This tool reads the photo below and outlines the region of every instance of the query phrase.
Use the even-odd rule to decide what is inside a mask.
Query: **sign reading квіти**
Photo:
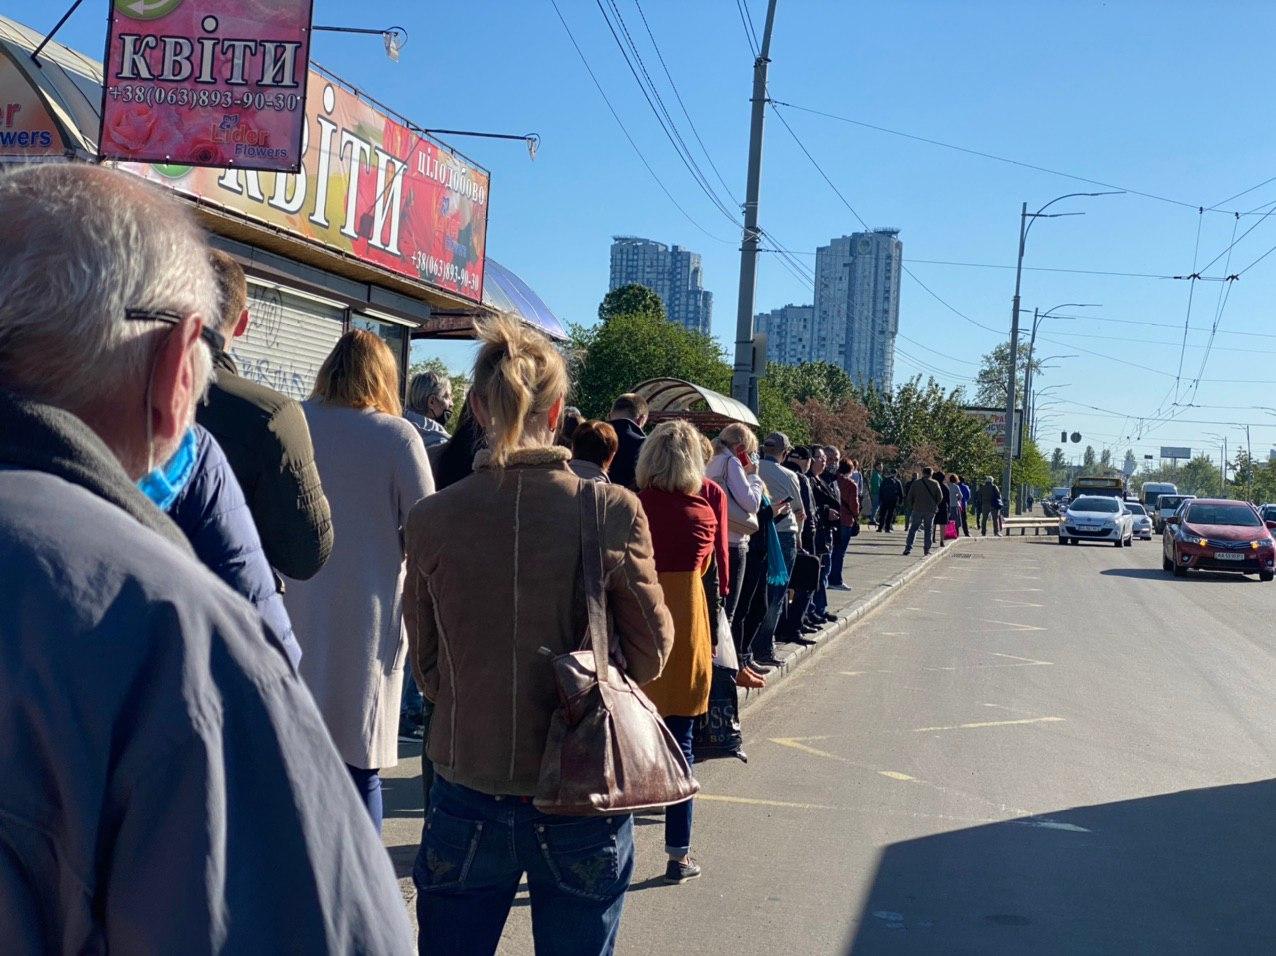
[[[301,168],[312,0],[113,0],[110,8],[99,154],[100,159],[296,172]]]

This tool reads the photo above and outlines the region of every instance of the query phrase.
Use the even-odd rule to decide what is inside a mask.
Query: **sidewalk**
[[[969,553],[969,539],[962,538],[941,550],[937,546],[929,557],[922,557],[920,540],[911,556],[902,556],[905,536],[901,529],[886,535],[867,529],[849,543],[843,576],[851,591],[829,591],[830,608],[840,619],[811,637],[818,642],[812,646],[777,644],[777,656],[785,665],[769,673],[767,687],[741,696],[742,713],[789,683],[790,676],[834,640],[849,632],[857,623],[925,571],[956,553]],[[383,838],[400,881],[405,904],[416,898],[410,875],[421,834],[422,801],[420,771],[421,742],[400,738],[399,765],[382,771],[385,811]],[[415,910],[410,913],[415,924]]]
[[[787,677],[827,644],[841,636],[935,562],[958,550],[952,546],[974,539],[961,538],[942,549],[936,545],[929,557],[923,557],[920,533],[910,556],[902,555],[906,537],[902,524],[892,533],[879,533],[866,527],[860,535],[850,541],[844,565],[844,581],[851,591],[828,590],[829,608],[840,619],[808,637],[818,642],[811,646],[777,644],[776,656],[785,665],[767,675],[767,686],[759,690],[741,691],[741,712],[749,708],[784,684]]]

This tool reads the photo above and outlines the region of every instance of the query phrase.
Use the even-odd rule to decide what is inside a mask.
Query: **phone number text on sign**
[[[114,0],[111,11],[99,150],[100,158],[141,162],[248,168],[286,172],[297,172],[301,163],[312,0],[167,0],[162,4],[140,4],[135,0]]]
[[[266,110],[289,112],[297,110],[303,101],[297,94],[268,94],[247,92],[237,94],[229,90],[194,89],[186,87],[178,88],[134,85],[112,87],[108,94],[114,101],[126,103],[143,103],[154,106],[165,105],[185,107],[192,109],[203,108]]]

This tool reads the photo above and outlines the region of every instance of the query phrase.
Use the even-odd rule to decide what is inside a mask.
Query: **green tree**
[[[768,375],[759,380],[759,406],[760,438],[774,431],[784,432],[794,444],[805,444],[812,440],[807,426],[798,420],[793,411],[793,401]]]
[[[1009,379],[1010,346],[1008,341],[999,343],[993,350],[982,357],[980,370],[976,379],[975,404],[988,407],[1004,408],[1007,400],[1007,383]],[[1017,404],[1022,405],[1028,356],[1029,343],[1021,338],[1018,344],[1018,360],[1016,366],[1016,390]],[[1039,358],[1033,357],[1033,375],[1035,383],[1041,373],[1042,368]]]
[[[675,377],[720,392],[730,391],[731,370],[715,340],[669,322],[649,309],[630,313],[614,312],[604,321],[592,327],[573,326],[570,331],[574,361],[574,401],[588,417],[600,417],[608,412],[614,399],[645,380],[662,377]],[[609,298],[630,288],[644,289],[639,287],[624,287],[608,294]]]
[[[924,386],[919,376],[888,391],[867,388],[861,391],[861,401],[868,411],[868,422],[884,446],[895,449],[894,456],[886,459],[907,471],[914,465],[927,464],[968,476],[993,473],[998,469],[996,448],[983,422],[964,412],[965,396],[961,389],[946,391],[932,378]]]
[[[1043,455],[1034,441],[1027,439],[1022,443],[1020,457],[1012,463],[1012,494],[1011,500],[1017,500],[1017,494],[1013,490],[1023,486],[1039,491],[1048,488],[1052,481],[1050,464]]]
[[[1100,455],[1099,464],[1100,468],[1104,471],[1112,470],[1112,451],[1108,448],[1104,448]]]
[[[1221,475],[1219,469],[1208,456],[1198,455],[1176,470],[1174,479],[1180,493],[1201,496],[1218,496],[1221,491]]]
[[[1083,461],[1083,470],[1085,474],[1094,474],[1096,467],[1096,454],[1093,446],[1087,445],[1084,452]]]
[[[1132,449],[1127,449],[1124,458],[1122,472],[1128,476],[1132,476],[1137,471],[1138,463]]]
[[[665,306],[659,296],[648,287],[635,283],[631,283],[606,293],[598,309],[598,318],[600,322],[605,323],[615,316],[647,316],[663,320],[667,318]]]
[[[856,388],[850,376],[840,367],[827,362],[807,362],[795,366],[772,363],[768,364],[765,377],[778,391],[792,401],[804,402],[809,399],[815,399],[831,406],[836,406],[849,399],[858,397]]]

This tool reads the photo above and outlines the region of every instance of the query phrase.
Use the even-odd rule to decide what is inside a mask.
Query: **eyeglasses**
[[[124,316],[126,321],[148,321],[159,322],[178,327],[186,318],[175,311],[167,310],[151,310],[130,308],[125,310]],[[218,331],[204,324],[201,330],[200,337],[208,346],[215,357],[225,351],[225,337]]]

